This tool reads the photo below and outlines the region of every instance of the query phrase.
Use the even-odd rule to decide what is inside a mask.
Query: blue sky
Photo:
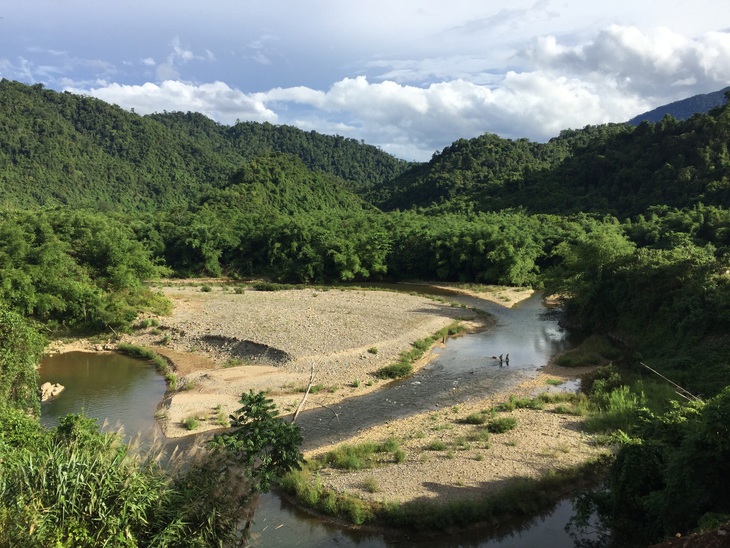
[[[159,111],[199,111],[225,125],[245,120],[264,121],[360,139],[408,160],[425,160],[455,140],[491,132],[509,138],[549,139],[564,129],[608,122],[620,122],[665,103],[730,86],[730,13],[724,0],[615,0],[598,4],[587,0],[367,0],[210,0],[206,2],[185,0],[23,0],[0,7],[0,77],[93,96],[142,114]]]

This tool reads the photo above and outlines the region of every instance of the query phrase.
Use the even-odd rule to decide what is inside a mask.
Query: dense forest
[[[594,503],[613,526],[638,525],[646,543],[675,532],[672,527],[693,530],[707,516],[730,515],[730,474],[725,473],[730,437],[720,418],[730,409],[730,212],[730,108],[726,105],[681,121],[667,117],[656,123],[600,125],[565,131],[545,144],[488,135],[457,141],[423,164],[409,164],[364,143],[270,124],[241,123],[228,127],[191,112],[141,116],[89,98],[3,80],[0,86],[0,330],[6,330],[0,358],[4,411],[16,426],[0,431],[0,449],[29,428],[13,410],[38,412],[26,388],[33,380],[26,365],[38,356],[43,334],[86,333],[128,329],[142,310],[164,311],[168,303],[150,291],[144,281],[163,276],[259,277],[295,284],[416,280],[437,280],[530,286],[565,296],[564,323],[587,332],[604,335],[620,346],[623,354],[616,383],[642,375],[642,362],[670,377],[702,400],[659,415],[640,409],[615,462],[607,497]],[[701,474],[680,471],[689,458],[708,463]],[[678,522],[674,503],[678,498],[693,508]],[[0,501],[0,522],[14,514]]]

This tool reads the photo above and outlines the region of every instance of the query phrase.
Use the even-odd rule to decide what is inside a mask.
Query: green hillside
[[[0,388],[11,386],[22,408],[0,422],[0,450],[6,429],[15,448],[17,413],[38,407],[33,374],[42,343],[37,331],[56,337],[72,334],[119,334],[133,329],[141,313],[163,313],[170,304],[145,282],[159,277],[226,276],[236,281],[253,277],[294,284],[419,280],[528,286],[563,298],[562,323],[590,336],[582,347],[560,358],[565,365],[609,364],[587,379],[575,419],[617,447],[606,488],[582,501],[628,540],[646,545],[679,531],[686,532],[730,517],[730,184],[730,105],[680,121],[667,117],[656,123],[601,125],[566,131],[547,143],[503,139],[493,135],[458,140],[424,164],[410,165],[361,142],[266,124],[241,123],[228,128],[198,114],[168,113],[142,117],[101,101],[3,80],[0,84],[0,336]],[[22,510],[12,492],[0,501],[0,521],[13,522]],[[643,367],[644,363],[693,393],[689,404]]]
[[[368,195],[373,202],[385,210],[406,209],[413,207],[436,207],[441,211],[497,211],[509,208],[522,208],[535,213],[569,214],[583,212],[614,215],[622,219],[642,213],[651,207],[664,206],[683,208],[701,204],[727,207],[730,203],[730,157],[727,152],[730,139],[730,108],[726,105],[705,114],[698,114],[683,122],[667,118],[656,124],[645,122],[636,127],[620,124],[587,127],[580,130],[562,131],[560,136],[542,144],[522,139],[515,141],[488,134],[469,140],[461,139],[445,149],[426,164],[415,166],[389,183],[378,186]]]
[[[269,152],[286,152],[299,156],[309,168],[339,177],[351,189],[365,188],[396,175],[409,165],[374,147],[340,137],[325,136],[288,127],[266,124],[244,123],[231,127],[220,125],[199,114],[168,113],[142,117],[96,99],[47,90],[40,85],[33,86],[2,80],[0,84],[0,205],[6,208],[61,205],[132,211],[184,205],[195,201],[208,190],[225,186],[233,173],[247,161]]]

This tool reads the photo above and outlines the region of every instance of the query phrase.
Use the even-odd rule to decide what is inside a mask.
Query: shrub
[[[496,406],[496,411],[512,411],[518,408],[536,409],[538,410],[543,408],[543,401],[539,398],[519,398],[514,395],[510,395],[508,401]]]
[[[349,470],[359,470],[371,467],[374,459],[373,455],[377,449],[376,443],[366,442],[356,445],[345,444],[325,454],[323,458],[323,462],[334,468]]]
[[[352,497],[345,497],[340,504],[341,511],[346,514],[355,525],[360,525],[373,518],[373,513],[369,505],[365,502],[359,499]]]
[[[488,415],[481,413],[473,413],[464,418],[461,422],[465,424],[469,424],[478,425],[484,424],[488,419]]]
[[[395,379],[404,377],[410,375],[413,370],[412,364],[402,361],[386,366],[376,371],[375,376],[382,379]]]
[[[279,291],[293,289],[297,287],[290,284],[286,284],[270,282],[258,282],[253,284],[253,288],[258,291]]]
[[[200,425],[200,421],[197,416],[192,416],[185,419],[184,419],[182,424],[184,425],[187,430],[191,431],[197,429]]]
[[[399,443],[395,438],[391,436],[384,442],[378,445],[376,452],[393,452],[399,449]]]
[[[212,290],[211,286],[209,285],[204,285],[202,286],[201,287],[201,292],[211,292]]]
[[[620,357],[620,351],[613,346],[607,337],[599,335],[593,335],[588,338],[576,348],[568,351],[563,354],[556,359],[556,364],[565,367],[577,367],[595,365],[600,365],[610,360],[616,359]]]
[[[446,449],[446,445],[444,441],[440,440],[435,440],[431,442],[426,446],[427,451],[428,450],[433,451],[439,451],[444,450]]]
[[[638,410],[645,405],[645,398],[643,393],[639,394],[632,393],[628,386],[621,386],[607,393],[598,404],[600,407],[600,413],[586,420],[585,427],[588,431],[595,432],[610,430],[628,430],[634,422],[635,417]]]
[[[378,483],[375,477],[370,476],[365,479],[363,483],[363,488],[370,493],[376,493],[379,489]]]
[[[516,427],[517,423],[516,419],[512,417],[500,417],[491,420],[487,425],[487,430],[492,433],[504,433],[513,429]]]

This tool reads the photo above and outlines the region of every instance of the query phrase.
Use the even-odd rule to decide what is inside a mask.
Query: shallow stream
[[[570,347],[571,343],[566,334],[558,325],[556,315],[542,305],[541,295],[537,294],[510,309],[479,299],[453,296],[449,298],[482,309],[496,317],[497,326],[484,332],[452,339],[429,364],[408,379],[392,383],[378,392],[345,401],[331,408],[306,411],[298,420],[304,435],[306,447],[347,438],[359,430],[378,423],[419,412],[451,406],[467,399],[487,396],[507,389],[530,377],[555,354]],[[43,423],[53,427],[61,416],[82,411],[111,425],[122,424],[130,437],[139,431],[145,436],[160,434],[154,417],[156,406],[164,396],[165,382],[152,366],[138,360],[115,354],[68,353],[45,358],[40,367],[41,381],[59,382],[68,388],[57,398],[42,405]],[[302,512],[273,493],[262,497],[252,530],[251,546],[310,547],[349,546],[372,547],[504,547],[573,546],[573,541],[564,529],[572,513],[572,505],[567,501],[558,504],[549,514],[515,526],[517,531],[472,531],[454,535],[432,535],[425,537],[364,532],[340,527]],[[509,354],[509,367],[496,357]]]

